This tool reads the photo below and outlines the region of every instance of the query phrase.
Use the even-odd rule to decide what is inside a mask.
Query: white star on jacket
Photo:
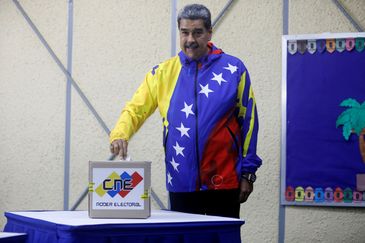
[[[209,93],[213,92],[215,92],[209,89],[209,84],[208,84],[204,86],[203,86],[200,84],[199,84],[201,88],[200,92],[198,93],[201,94],[201,93],[206,95],[207,99],[209,94]]]
[[[168,171],[167,175],[168,185],[169,183],[172,187],[172,177]]]
[[[178,143],[177,141],[175,146],[172,147],[174,148],[176,152],[176,156],[178,156],[180,154],[184,157],[185,157],[183,153],[183,149],[184,151],[185,147],[180,147],[180,145]]]
[[[214,76],[211,80],[217,81],[220,86],[222,82],[227,82],[224,78],[223,80],[222,73],[218,74],[220,75],[214,73],[213,71],[212,73]]]
[[[185,113],[187,119],[189,115],[190,114],[195,115],[192,110],[192,108],[193,104],[192,104],[188,106],[185,101],[184,103],[184,107],[181,111]]]
[[[170,161],[170,164],[173,166],[174,170],[177,170],[175,171],[180,172],[178,171],[178,167],[180,164],[175,162],[174,158],[172,156],[172,161]]]
[[[181,123],[180,127],[176,127],[176,129],[180,131],[181,135],[182,138],[184,135],[185,135],[190,138],[189,133],[188,135],[188,130],[189,132],[190,128],[184,127],[183,123]]]
[[[222,67],[225,69],[230,71],[231,73],[232,74],[237,71],[238,67],[236,66],[234,66],[229,63],[228,62],[228,66],[226,67]]]

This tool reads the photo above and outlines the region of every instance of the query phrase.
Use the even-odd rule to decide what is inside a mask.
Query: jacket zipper
[[[239,153],[239,146],[235,135],[231,129],[230,129],[228,125],[224,125],[226,126],[226,128],[230,134],[234,142],[234,144],[236,148],[238,155]]]
[[[195,135],[196,143],[196,154],[198,170],[198,183],[199,189],[201,189],[201,185],[200,170],[200,162],[199,153],[199,149],[198,125],[198,99],[197,94],[198,76],[198,61],[196,64],[196,69],[194,82],[195,86],[194,92],[195,98],[195,109],[196,123]]]

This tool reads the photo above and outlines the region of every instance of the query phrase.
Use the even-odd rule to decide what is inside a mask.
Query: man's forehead
[[[204,27],[184,27],[180,26],[180,30],[193,31],[201,31],[205,29]]]
[[[196,29],[205,29],[203,20],[201,19],[181,19],[180,22],[180,29],[187,29],[191,30]]]

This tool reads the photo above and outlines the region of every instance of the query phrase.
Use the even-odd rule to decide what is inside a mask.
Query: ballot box
[[[88,198],[89,202],[88,209],[89,218],[148,218],[151,214],[150,199],[151,177],[151,162],[145,161],[89,161],[89,189]]]

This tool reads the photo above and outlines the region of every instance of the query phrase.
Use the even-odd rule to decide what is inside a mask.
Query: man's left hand
[[[242,203],[246,202],[249,196],[253,190],[253,183],[247,182],[249,181],[245,179],[241,179],[240,186],[239,202]]]

